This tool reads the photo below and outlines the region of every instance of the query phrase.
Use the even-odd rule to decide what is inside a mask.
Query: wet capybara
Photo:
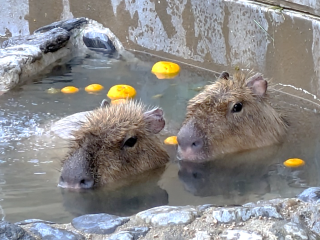
[[[259,73],[247,78],[244,73],[237,71],[231,79],[228,73],[224,72],[220,76],[218,80],[212,84],[206,86],[204,90],[189,101],[187,108],[186,118],[183,125],[178,134],[178,157],[185,160],[195,160],[197,161],[215,158],[222,155],[266,146],[282,142],[288,127],[288,122],[282,113],[270,105],[270,96],[267,91],[268,83]]]
[[[86,113],[86,119],[79,123],[78,129],[73,132],[73,140],[71,140],[70,150],[66,158],[63,162],[59,185],[64,188],[89,188],[106,184],[153,169],[163,166],[168,162],[169,157],[162,145],[156,134],[160,132],[165,126],[165,122],[162,109],[156,108],[149,110],[141,103],[134,101],[127,101],[129,102],[117,105],[110,105],[103,102],[100,108]]]

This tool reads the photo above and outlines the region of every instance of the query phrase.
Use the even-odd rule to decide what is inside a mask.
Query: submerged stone
[[[320,203],[320,187],[311,187],[307,189],[306,189],[300,194],[298,196],[299,199],[305,202],[311,202]]]
[[[161,207],[157,207],[138,213],[136,216],[137,218],[142,220],[146,223],[151,224],[154,226],[160,226],[179,225],[183,225],[191,223],[199,214],[197,210],[192,206],[159,206]]]
[[[119,232],[112,235],[107,239],[111,240],[136,240],[140,238],[145,236],[149,230],[149,228],[147,227],[133,227],[135,228],[130,228]]]
[[[128,217],[120,217],[113,215],[106,214],[102,213],[103,214],[90,214],[81,216],[73,219],[71,223],[73,227],[77,229],[86,233],[105,234],[110,234],[114,232],[118,226],[122,225],[127,222],[128,222],[130,218]]]
[[[262,236],[256,233],[248,231],[242,230],[226,230],[220,235],[221,239],[228,240],[261,240],[263,239]]]
[[[31,236],[23,229],[21,227],[11,223],[4,221],[0,221],[0,239],[3,240],[35,240],[35,238]]]
[[[82,240],[86,239],[82,236],[76,233],[75,233],[62,229],[55,228],[50,226],[43,223],[34,223],[29,229],[30,231],[44,240]]]

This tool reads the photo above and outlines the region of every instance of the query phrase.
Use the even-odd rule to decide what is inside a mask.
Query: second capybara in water
[[[219,156],[229,153],[233,153],[251,149],[263,147],[282,142],[287,131],[288,127],[288,122],[285,116],[271,105],[270,101],[271,97],[268,90],[268,83],[260,73],[247,78],[244,73],[237,71],[231,79],[228,73],[224,72],[220,75],[219,79],[211,85],[207,85],[204,90],[189,101],[185,121],[177,136],[178,140],[178,155],[180,159],[198,161],[199,160],[214,159]]]
[[[78,123],[79,127],[72,133],[73,137],[71,144],[69,153],[63,163],[59,186],[66,188],[90,188],[114,182],[121,179],[163,166],[168,162],[169,157],[157,135],[165,127],[165,122],[162,109],[156,108],[149,110],[141,103],[134,101],[130,101],[117,105],[110,105],[103,102],[101,107],[95,110],[86,113],[86,119]]]

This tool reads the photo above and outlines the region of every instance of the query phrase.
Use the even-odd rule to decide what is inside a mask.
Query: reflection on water
[[[220,205],[230,204],[231,205],[280,196],[291,197],[301,192],[301,187],[320,184],[318,158],[319,154],[319,138],[313,131],[317,126],[319,115],[307,110],[313,107],[296,108],[303,103],[281,98],[284,102],[288,101],[295,107],[297,116],[303,116],[311,120],[298,126],[302,133],[283,145],[231,156],[211,162],[199,164],[175,161],[175,147],[167,147],[172,156],[172,162],[162,169],[129,180],[121,187],[108,186],[104,188],[81,192],[73,192],[57,187],[61,160],[67,152],[67,143],[49,131],[51,125],[54,121],[77,112],[92,110],[98,106],[110,87],[116,84],[130,84],[137,90],[137,97],[147,104],[160,106],[164,109],[167,122],[162,139],[170,135],[176,135],[184,117],[187,101],[197,93],[198,88],[217,78],[215,74],[181,65],[181,73],[176,79],[160,80],[150,73],[151,67],[158,59],[143,55],[136,55],[141,61],[129,62],[94,54],[81,58],[77,58],[53,68],[50,73],[40,75],[32,81],[12,91],[0,96],[1,109],[0,114],[0,204],[5,211],[0,218],[5,214],[8,221],[17,221],[29,218],[37,218],[65,223],[80,214],[104,212],[120,215],[129,215],[148,208],[160,205],[179,205],[190,204],[195,205],[209,203]],[[285,169],[281,163],[290,157],[298,157],[306,160],[306,166],[300,169]],[[77,86],[80,90],[77,94],[49,94],[45,91],[51,87],[60,89],[69,85]],[[83,90],[88,84],[98,83],[106,87],[100,93],[89,94]]]

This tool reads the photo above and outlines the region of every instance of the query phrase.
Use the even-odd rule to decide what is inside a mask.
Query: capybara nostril
[[[94,184],[94,182],[93,178],[84,178],[80,180],[80,188],[86,189],[87,188],[92,188]]]

